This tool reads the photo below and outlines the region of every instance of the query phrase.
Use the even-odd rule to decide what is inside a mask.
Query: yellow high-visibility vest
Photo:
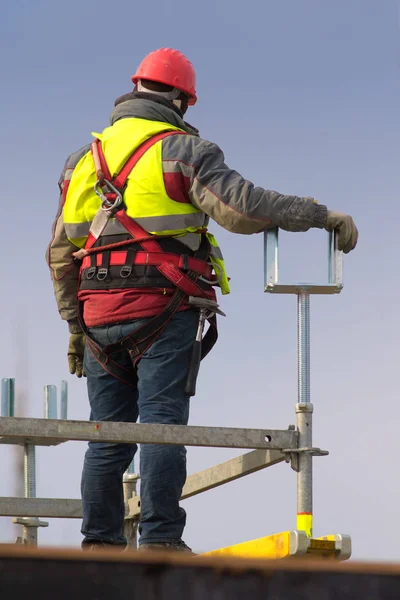
[[[135,220],[148,232],[155,235],[172,235],[195,250],[200,244],[201,232],[208,225],[208,216],[192,204],[175,201],[167,195],[164,182],[162,162],[162,140],[159,140],[145,152],[127,178],[123,199],[127,215]],[[97,177],[92,155],[89,150],[79,161],[72,173],[63,208],[64,224],[68,239],[79,248],[84,248],[92,222],[101,205],[101,199],[95,194],[94,189]],[[137,118],[125,118],[104,129],[102,133],[92,133],[94,137],[100,139],[109,170],[112,177],[116,176],[132,153],[144,142],[155,135],[165,131],[184,131],[167,123]],[[211,248],[210,260],[219,279],[219,285],[223,294],[230,293],[229,284],[221,251],[215,238],[212,234],[206,232]],[[124,233],[124,228],[112,217],[104,233]]]

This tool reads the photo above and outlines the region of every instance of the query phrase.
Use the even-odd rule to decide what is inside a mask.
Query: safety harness
[[[139,359],[161,334],[173,316],[189,296],[206,298],[205,289],[218,283],[218,278],[212,274],[212,267],[209,263],[210,244],[205,235],[201,235],[200,247],[192,256],[164,251],[157,240],[174,237],[170,235],[155,235],[146,231],[132,218],[127,215],[123,202],[123,196],[128,176],[139,160],[149,148],[159,141],[171,135],[189,135],[184,132],[176,131],[164,131],[151,137],[134,150],[116,176],[112,177],[108,167],[102,147],[101,140],[97,139],[92,143],[91,150],[97,174],[95,192],[103,202],[93,220],[84,249],[77,252],[74,258],[81,260],[80,283],[84,270],[86,280],[95,278],[100,282],[106,280],[110,266],[121,266],[119,277],[128,279],[136,265],[153,265],[172,285],[174,290],[169,301],[161,313],[151,318],[139,328],[115,343],[102,347],[91,336],[84,322],[83,315],[83,302],[78,299],[78,318],[90,349],[96,359],[107,372],[132,387],[137,385],[136,365]],[[115,218],[127,231],[131,237],[126,240],[105,245],[95,246],[111,217]],[[218,338],[216,317],[214,313],[208,319],[210,325],[202,341],[201,348],[201,360],[208,354]],[[132,361],[132,369],[127,369],[114,360],[111,356],[123,350],[127,351]],[[204,228],[198,232],[204,234],[208,230]],[[139,245],[141,250],[134,249],[134,245]]]

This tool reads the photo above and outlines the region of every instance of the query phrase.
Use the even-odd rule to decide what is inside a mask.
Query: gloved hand
[[[83,369],[83,361],[86,338],[85,333],[79,332],[81,333],[71,333],[70,336],[68,350],[68,356],[69,370],[71,374],[76,374],[78,378],[85,377],[86,376]]]
[[[356,247],[358,239],[358,231],[351,216],[346,214],[328,210],[327,218],[324,227],[329,232],[336,230],[338,233],[338,249],[347,254]]]

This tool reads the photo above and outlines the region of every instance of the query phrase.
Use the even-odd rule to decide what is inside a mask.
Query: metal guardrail
[[[293,430],[251,429],[154,424],[138,424],[134,423],[73,421],[49,419],[21,418],[4,417],[0,419],[0,444],[21,444],[32,443],[36,445],[55,445],[68,441],[82,441],[120,443],[161,444],[229,448],[272,449],[296,448],[298,434]]]

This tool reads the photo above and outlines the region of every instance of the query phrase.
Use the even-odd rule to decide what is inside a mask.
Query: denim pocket
[[[182,350],[193,344],[196,333],[198,321],[198,313],[192,310],[184,311],[175,314],[165,328],[161,335],[156,341],[154,345],[147,350],[147,355],[151,356],[154,354],[158,354],[162,351],[168,352]]]

